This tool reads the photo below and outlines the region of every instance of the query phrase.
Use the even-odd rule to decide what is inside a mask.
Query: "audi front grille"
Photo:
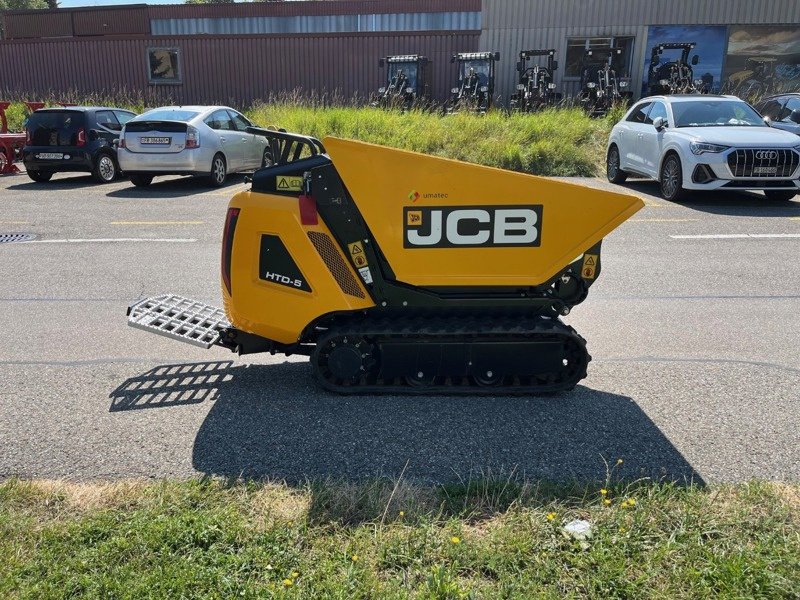
[[[728,155],[728,164],[734,177],[762,178],[790,178],[800,164],[800,154],[790,149],[738,149]]]

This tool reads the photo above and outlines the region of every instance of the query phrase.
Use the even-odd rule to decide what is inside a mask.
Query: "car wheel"
[[[31,179],[36,182],[46,182],[50,180],[53,176],[53,172],[34,170],[28,170],[27,173],[30,178]]]
[[[100,183],[110,183],[118,176],[118,169],[114,159],[111,155],[104,153],[100,153],[96,159],[92,175],[95,180]]]
[[[797,193],[793,191],[787,190],[765,190],[765,195],[769,200],[778,201],[788,201],[795,197]]]
[[[224,185],[227,175],[225,158],[220,152],[214,156],[209,177],[209,182],[212,187],[220,187]]]
[[[131,175],[130,178],[131,182],[137,187],[147,187],[152,183],[153,177],[152,175],[144,175],[139,174],[135,175]]]
[[[679,157],[675,154],[669,154],[663,161],[660,174],[660,182],[661,194],[664,199],[670,201],[677,201],[685,197],[685,191],[682,186],[682,169]]]
[[[272,166],[274,164],[273,161],[271,149],[268,147],[265,148],[262,156],[262,160],[261,167],[263,168]]]
[[[617,184],[624,183],[628,177],[628,173],[624,171],[620,168],[620,156],[618,148],[616,145],[612,145],[609,149],[607,157],[607,178],[609,182]]]

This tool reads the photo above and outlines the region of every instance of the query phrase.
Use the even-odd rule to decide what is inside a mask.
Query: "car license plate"
[[[63,153],[40,153],[36,155],[36,159],[45,160],[51,160],[55,159],[59,160],[64,158]]]
[[[168,145],[172,142],[170,137],[143,137],[139,139],[141,144],[156,145]]]
[[[771,167],[754,167],[753,174],[777,174],[777,169],[776,165]]]

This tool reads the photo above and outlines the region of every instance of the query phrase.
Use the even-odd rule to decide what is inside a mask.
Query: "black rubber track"
[[[554,318],[538,317],[484,317],[386,318],[364,317],[333,326],[321,335],[311,358],[315,377],[321,386],[330,391],[343,394],[483,395],[520,395],[549,394],[573,389],[578,382],[586,377],[588,364],[591,358],[586,349],[585,340],[571,327]],[[452,378],[436,377],[433,382],[425,383],[410,381],[406,378],[381,379],[375,374],[380,372],[380,343],[400,340],[406,343],[456,342],[471,343],[487,341],[494,342],[557,341],[562,344],[572,360],[557,372],[525,376],[505,374],[501,382],[483,385],[473,376]],[[365,374],[351,380],[336,379],[326,367],[326,358],[333,345],[342,343],[346,338],[349,343],[365,341],[375,350],[367,359],[368,365]]]

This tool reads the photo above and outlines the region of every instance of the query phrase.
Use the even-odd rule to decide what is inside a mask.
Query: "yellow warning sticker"
[[[407,226],[422,226],[422,211],[407,211]]]
[[[596,270],[599,258],[599,255],[585,254],[584,257],[582,269],[582,275],[584,279],[594,279],[596,275]]]
[[[282,176],[280,177],[276,177],[276,189],[280,191],[302,191],[303,177]]]
[[[361,268],[367,266],[368,262],[365,254],[362,242],[355,242],[347,245],[352,259],[356,267]]]

